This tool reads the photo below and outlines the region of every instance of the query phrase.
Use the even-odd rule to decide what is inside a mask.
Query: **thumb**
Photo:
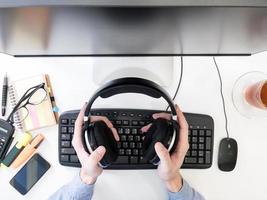
[[[164,146],[162,143],[158,142],[155,145],[155,150],[157,154],[160,159],[161,163],[164,164],[164,163],[167,164],[171,161],[170,158],[170,156],[168,151]]]
[[[92,154],[91,154],[89,158],[94,162],[97,164],[103,157],[106,151],[105,147],[103,146],[99,146],[98,148],[94,150]]]

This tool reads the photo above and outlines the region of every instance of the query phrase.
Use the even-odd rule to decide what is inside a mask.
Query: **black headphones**
[[[161,142],[168,150],[171,154],[175,150],[177,142],[179,138],[179,127],[177,120],[176,110],[172,100],[165,90],[155,83],[151,81],[145,79],[137,78],[121,78],[109,82],[96,91],[89,101],[85,111],[84,124],[83,128],[84,136],[83,140],[85,148],[91,154],[97,147],[102,145],[106,148],[106,152],[103,158],[99,163],[100,166],[105,168],[111,164],[116,160],[118,156],[118,152],[117,143],[113,136],[112,132],[103,121],[90,122],[90,113],[92,106],[94,102],[98,97],[107,98],[118,94],[125,93],[138,93],[147,95],[154,98],[158,98],[163,97],[168,103],[170,107],[172,116],[172,120],[161,119],[161,118],[151,121],[152,124],[148,131],[144,134],[143,147],[143,156],[151,163],[158,165],[160,160],[157,155],[155,151],[154,146],[156,142]]]

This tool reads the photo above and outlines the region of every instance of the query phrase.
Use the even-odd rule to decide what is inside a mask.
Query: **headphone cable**
[[[224,114],[225,120],[225,129],[227,134],[227,138],[229,138],[228,123],[227,115],[226,112],[225,101],[223,93],[223,87],[221,75],[215,58],[213,55],[213,59],[215,66],[216,67],[219,78],[220,84],[220,92],[222,100]]]
[[[179,81],[174,95],[172,99],[174,102],[174,100],[176,97],[180,87],[183,75],[183,56],[179,57],[181,58],[181,62],[180,73]],[[166,109],[167,112],[169,108],[169,104]]]

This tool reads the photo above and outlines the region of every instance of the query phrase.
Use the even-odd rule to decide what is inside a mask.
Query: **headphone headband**
[[[124,78],[116,79],[107,83],[97,90],[91,98],[88,103],[87,107],[85,111],[85,121],[87,121],[91,108],[94,102],[98,97],[107,98],[118,94],[125,93],[138,93],[147,95],[154,98],[158,98],[162,97],[166,100],[170,107],[173,117],[176,117],[176,111],[175,107],[171,98],[165,90],[155,83],[151,81],[145,79],[139,78],[134,78],[130,77],[132,78]]]

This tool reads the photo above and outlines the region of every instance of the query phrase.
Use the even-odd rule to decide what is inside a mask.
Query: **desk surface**
[[[189,112],[209,114],[214,118],[215,123],[214,154],[212,167],[204,170],[186,169],[181,170],[184,178],[208,199],[216,200],[267,199],[266,186],[267,172],[267,159],[266,155],[267,149],[266,119],[247,119],[239,114],[234,108],[231,98],[232,88],[237,78],[246,72],[255,70],[267,72],[267,51],[250,57],[219,57],[217,61],[222,74],[227,111],[229,119],[229,126],[230,136],[236,138],[239,146],[239,154],[236,168],[233,172],[227,173],[219,171],[217,164],[218,147],[220,139],[226,136],[224,125],[224,119],[219,88],[219,81],[213,61],[211,57],[184,57],[184,75],[180,90],[175,102],[179,104],[184,111]],[[13,80],[37,74],[46,73],[50,75],[55,95],[60,112],[73,109],[79,109],[82,105],[98,87],[92,81],[92,58],[88,57],[66,58],[15,58],[0,54],[0,82],[6,71]],[[167,198],[165,189],[157,175],[156,170],[136,170],[124,171],[106,170],[99,178],[95,187],[94,200],[107,199],[125,199],[126,196],[128,200],[146,199],[161,200]],[[63,185],[67,183],[78,173],[79,169],[61,166],[58,161],[58,151],[57,126],[39,130],[33,133],[43,133],[47,138],[38,150],[51,164],[51,168],[26,196],[22,196],[9,185],[9,181],[18,170],[0,169],[0,183],[1,199],[45,199]],[[125,107],[136,108],[140,106],[153,109],[164,109],[166,105],[161,102],[144,100],[141,95],[137,98],[130,98],[127,94],[123,96],[97,102],[97,106],[108,107]],[[173,95],[179,78],[175,78],[174,82],[167,90]],[[176,59],[176,72],[179,65],[179,59]]]

